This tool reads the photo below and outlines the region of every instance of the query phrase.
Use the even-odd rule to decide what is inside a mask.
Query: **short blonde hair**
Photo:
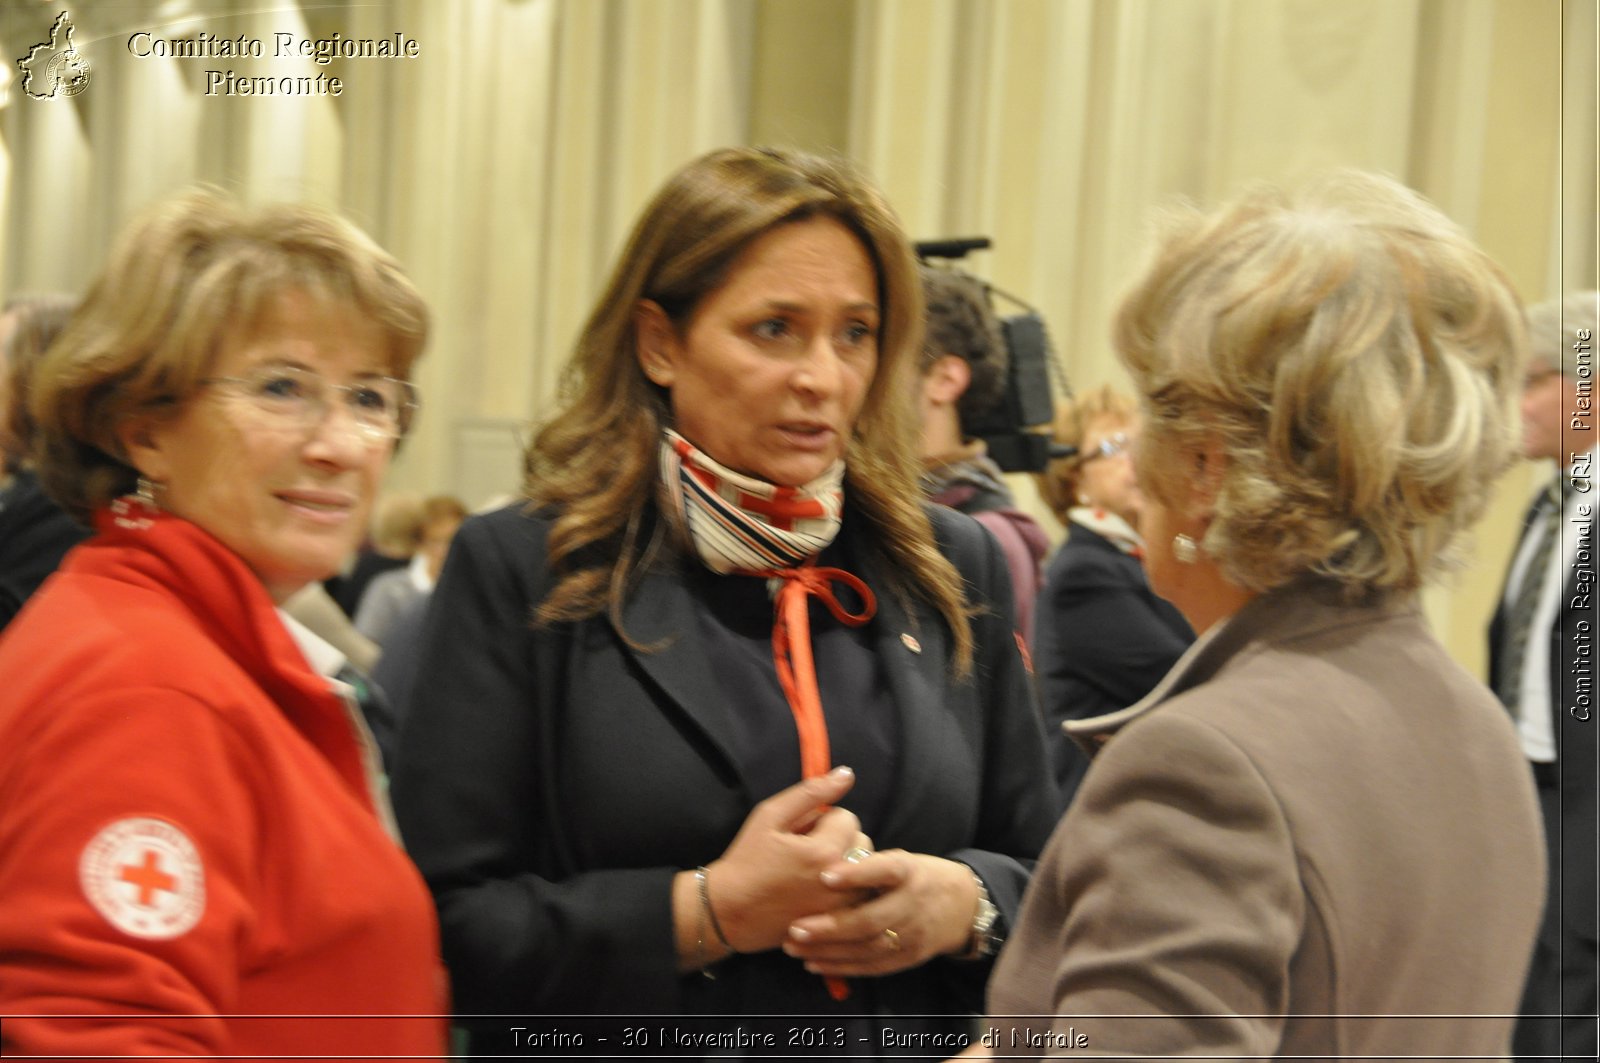
[[[178,411],[200,388],[229,336],[256,326],[280,296],[296,291],[365,314],[382,328],[389,347],[389,375],[406,379],[425,341],[429,319],[423,301],[396,261],[347,221],[322,210],[292,203],[246,209],[210,189],[193,189],[163,201],[139,215],[117,241],[104,271],[35,372],[29,409],[38,427],[37,459],[41,481],[58,502],[81,517],[131,489],[138,475],[125,459],[116,432],[129,416],[161,410]]]
[[[427,497],[423,502],[421,509],[421,523],[418,546],[425,545],[430,537],[435,534],[441,525],[448,525],[452,531],[468,517],[469,511],[463,502],[453,495],[436,495]]]
[[[422,496],[412,492],[384,494],[376,502],[371,523],[371,541],[378,551],[390,556],[408,556],[415,552],[421,541],[424,520]]]
[[[1417,588],[1486,505],[1491,483],[1511,462],[1518,428],[1514,406],[1528,344],[1519,300],[1502,272],[1459,228],[1422,197],[1386,176],[1342,170],[1293,193],[1261,186],[1208,216],[1188,211],[1172,219],[1151,264],[1124,300],[1115,318],[1114,342],[1142,397],[1146,414],[1137,472],[1143,489],[1163,505],[1173,505],[1193,468],[1176,457],[1218,446],[1224,459],[1203,547],[1233,583],[1262,592],[1308,574],[1338,582],[1351,598]]]
[[[1135,400],[1106,384],[1077,395],[1057,400],[1052,425],[1052,440],[1057,445],[1075,448],[1071,455],[1051,459],[1043,472],[1035,474],[1035,481],[1043,498],[1061,523],[1068,523],[1068,511],[1078,505],[1078,491],[1085,458],[1081,451],[1090,424],[1105,418],[1127,427],[1138,420],[1138,408]]]

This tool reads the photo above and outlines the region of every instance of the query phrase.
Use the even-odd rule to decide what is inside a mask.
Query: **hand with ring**
[[[831,888],[866,896],[858,903],[794,920],[782,948],[786,953],[804,961],[809,971],[828,976],[856,977],[886,975],[921,965],[939,955],[961,953],[967,948],[978,899],[973,875],[967,865],[937,857],[894,850],[871,853],[869,858],[851,850],[822,874],[822,881]]]
[[[762,801],[753,809],[724,853],[707,865],[706,895],[718,922],[718,937],[734,952],[757,952],[779,947],[796,918],[859,903],[867,897],[831,887],[818,875],[843,862],[835,855],[847,850],[869,852],[872,843],[853,814],[835,804],[848,790],[855,777],[846,768],[798,783]],[[681,956],[686,964],[697,961],[703,953],[702,903],[691,872],[683,872],[674,885],[674,922],[681,930]]]

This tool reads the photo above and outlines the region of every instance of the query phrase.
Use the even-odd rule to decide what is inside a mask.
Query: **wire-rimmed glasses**
[[[405,436],[419,404],[418,390],[411,382],[389,377],[370,377],[351,384],[333,384],[316,371],[295,365],[263,365],[241,375],[211,377],[200,382],[202,386],[225,385],[261,413],[286,428],[309,433],[324,422],[336,393],[353,423],[367,441],[390,442]]]
[[[1128,436],[1125,432],[1116,432],[1102,440],[1095,446],[1084,451],[1081,460],[1086,463],[1097,458],[1109,458],[1129,451],[1132,443]]]

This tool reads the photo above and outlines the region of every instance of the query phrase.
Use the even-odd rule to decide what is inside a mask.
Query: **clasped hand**
[[[743,953],[781,947],[817,974],[847,977],[882,975],[915,967],[936,956],[965,949],[977,901],[977,889],[967,866],[941,858],[897,850],[876,853],[853,813],[833,805],[853,786],[854,774],[846,767],[797,784],[756,805],[724,854],[708,867],[712,904],[730,946]]]

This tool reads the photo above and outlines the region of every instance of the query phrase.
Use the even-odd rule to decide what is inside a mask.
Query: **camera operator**
[[[919,382],[918,408],[921,422],[922,489],[928,498],[974,517],[998,539],[1006,559],[1014,596],[1016,629],[1024,644],[1031,644],[1034,602],[1041,582],[1041,562],[1048,549],[1048,538],[1034,519],[1019,510],[997,464],[987,456],[984,441],[973,437],[965,427],[988,412],[1002,399],[1007,371],[1007,348],[982,282],[966,273],[920,265],[926,303],[926,330]]]

